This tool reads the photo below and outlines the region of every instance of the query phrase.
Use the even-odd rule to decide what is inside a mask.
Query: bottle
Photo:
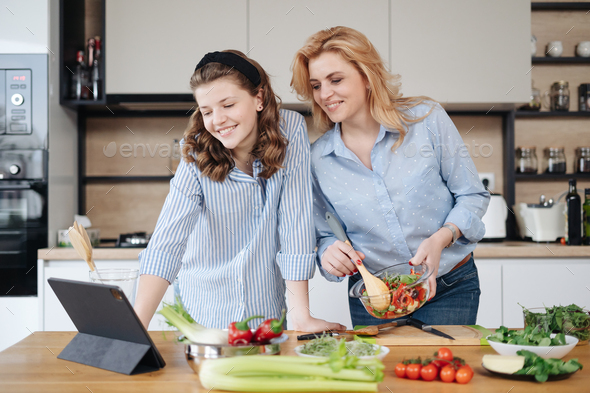
[[[94,38],[89,38],[87,41],[87,52],[88,74],[88,82],[87,87],[88,93],[88,99],[94,99],[95,92],[94,91],[94,72],[97,67],[95,67],[96,55],[96,43]]]
[[[93,93],[92,99],[96,101],[100,98],[102,85],[100,75],[100,66],[101,44],[100,37],[96,36],[94,39],[94,58],[92,66],[91,81],[92,87],[91,85],[92,95]]]
[[[565,216],[566,221],[565,232],[566,245],[582,245],[582,210],[581,199],[576,189],[576,179],[569,179],[569,191],[565,200],[566,203]]]
[[[584,245],[590,245],[590,188],[585,188],[585,201],[583,205],[583,217],[584,237]]]
[[[88,90],[86,87],[88,83],[88,70],[84,61],[84,51],[77,51],[77,64],[74,73],[72,77],[71,90],[71,98],[76,99],[88,99]]]

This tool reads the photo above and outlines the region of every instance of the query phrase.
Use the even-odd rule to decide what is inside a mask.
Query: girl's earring
[[[258,109],[260,111],[264,110],[263,109],[263,106],[259,106]]]

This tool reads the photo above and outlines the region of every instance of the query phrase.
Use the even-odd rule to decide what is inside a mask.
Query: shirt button
[[[382,183],[380,180],[378,181],[377,182],[378,185],[382,185]]]

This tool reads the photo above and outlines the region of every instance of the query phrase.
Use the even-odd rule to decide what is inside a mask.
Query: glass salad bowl
[[[402,317],[407,315],[422,307],[429,297],[429,286],[427,281],[433,271],[426,265],[411,266],[407,263],[394,265],[373,273],[376,277],[384,281],[391,290],[387,293],[376,296],[370,296],[366,293],[364,281],[361,279],[349,290],[349,297],[359,298],[369,314],[378,319],[392,319]],[[376,309],[373,304],[377,301],[377,303],[382,303],[383,297],[389,306],[384,309]]]

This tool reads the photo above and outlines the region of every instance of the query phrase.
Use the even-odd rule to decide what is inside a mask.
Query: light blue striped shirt
[[[342,142],[339,124],[319,138],[311,147],[312,172],[314,180],[314,217],[318,247],[317,255],[321,274],[330,281],[339,281],[343,279],[326,272],[319,262],[321,255],[336,239],[325,220],[326,211],[336,213],[355,248],[366,255],[365,263],[368,270],[374,272],[394,264],[407,263],[415,254],[421,242],[433,234],[446,222],[456,224],[463,234],[453,246],[443,249],[438,276],[444,275],[474,249],[477,242],[483,238],[485,227],[481,219],[489,204],[489,195],[479,179],[476,168],[458,131],[448,115],[438,103],[431,114],[422,121],[410,124],[403,142],[393,153],[391,149],[400,133],[381,127],[371,154],[372,172]],[[411,109],[411,116],[418,118],[428,113],[432,104],[422,104]]]
[[[279,318],[282,310],[286,305],[284,280],[309,280],[315,272],[314,233],[312,214],[312,189],[310,171],[310,150],[305,119],[296,112],[281,110],[281,131],[289,142],[283,167],[268,180],[258,177],[263,168],[259,160],[254,161],[254,176],[250,177],[235,167],[223,182],[216,182],[203,175],[194,163],[188,164],[182,161],[171,181],[170,190],[147,248],[140,255],[140,273],[159,276],[171,282],[177,277],[182,301],[192,317],[198,322],[208,327],[227,328],[230,323],[257,314],[270,318]],[[249,326],[255,326],[263,320],[253,320]]]

